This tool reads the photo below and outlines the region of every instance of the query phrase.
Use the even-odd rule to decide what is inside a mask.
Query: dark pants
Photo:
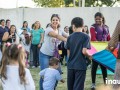
[[[37,67],[38,65],[39,67],[39,52],[40,48],[38,48],[38,45],[33,45],[32,43],[31,50],[32,48],[33,58],[33,66]]]
[[[68,69],[68,77],[67,82],[68,90],[84,90],[84,84],[86,76],[86,70],[78,70],[72,69]]]
[[[92,83],[95,83],[96,79],[96,74],[97,68],[99,64],[96,62],[92,60],[92,66],[91,73],[92,79]],[[104,83],[105,85],[105,81],[107,77],[107,72],[106,68],[102,65],[100,65],[102,71]]]

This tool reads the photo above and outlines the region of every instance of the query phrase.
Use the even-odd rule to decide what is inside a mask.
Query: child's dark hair
[[[54,57],[50,59],[49,64],[51,66],[58,65],[59,61],[60,62],[58,58]]]
[[[73,33],[72,26],[70,26],[69,29],[69,34],[72,34]]]
[[[83,23],[84,25],[83,20],[83,19],[79,17],[76,17],[72,19],[71,24],[71,25],[75,25],[76,28],[83,27]]]
[[[25,65],[23,64],[25,56],[25,52],[23,48],[22,49],[22,45],[18,44],[14,44],[6,43],[3,50],[2,63],[0,70],[0,74],[2,78],[7,79],[8,79],[7,74],[6,76],[7,69],[7,65],[9,65],[10,61],[13,60],[18,61],[19,65],[19,73],[20,81],[21,85],[23,82],[25,84],[26,83],[25,74]]]

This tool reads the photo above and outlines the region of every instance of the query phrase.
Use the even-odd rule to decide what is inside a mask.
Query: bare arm
[[[88,48],[83,48],[82,53],[86,56],[91,60],[92,60],[92,56],[88,54],[87,49]]]
[[[2,38],[2,41],[4,41],[8,40],[9,37],[9,33],[7,32],[5,32]]]
[[[67,50],[67,54],[69,58],[70,55],[70,50]]]
[[[55,33],[55,32],[52,31],[47,34],[50,36],[56,38],[62,41],[65,41],[66,43],[67,40],[68,39],[60,35]]]
[[[41,33],[41,37],[40,44],[42,44],[44,40],[44,33]]]

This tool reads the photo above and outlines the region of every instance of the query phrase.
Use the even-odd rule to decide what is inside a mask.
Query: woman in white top
[[[17,44],[19,45],[15,44],[6,43],[5,48],[4,50],[3,48],[2,64],[0,71],[1,78],[2,84],[2,86],[3,90],[35,90],[35,87],[34,82],[32,78],[31,74],[29,70],[25,68],[25,51],[22,46],[23,45]]]
[[[56,41],[57,45],[60,44],[60,41],[67,41],[67,34],[63,31],[65,30],[61,30],[60,27],[60,18],[58,14],[53,14],[51,17],[51,23],[46,29],[44,35],[44,42],[40,50],[39,58],[40,66],[41,71],[42,70],[46,68],[48,68],[49,64],[49,62],[50,58],[54,56],[55,44]],[[43,90],[42,84],[43,82],[42,77],[40,80],[40,90]]]

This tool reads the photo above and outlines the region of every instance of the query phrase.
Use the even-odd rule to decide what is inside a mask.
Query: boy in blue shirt
[[[66,46],[68,54],[69,59],[68,60],[67,64],[68,72],[68,77],[67,75],[68,81],[67,79],[68,90],[84,90],[84,83],[86,75],[87,64],[86,63],[86,58],[87,56],[90,60],[92,57],[87,53],[87,49],[90,49],[90,39],[88,35],[82,32],[83,26],[83,19],[78,17],[77,17],[73,19],[71,23],[73,31],[73,32],[68,38]]]
[[[57,69],[59,66],[59,59],[58,59],[54,57],[50,59],[49,64],[49,68],[47,68],[43,70],[40,72],[40,76],[43,77],[43,90],[54,90],[55,89],[55,85],[57,81],[62,81],[60,82],[64,83],[64,81],[61,76],[58,70]]]

